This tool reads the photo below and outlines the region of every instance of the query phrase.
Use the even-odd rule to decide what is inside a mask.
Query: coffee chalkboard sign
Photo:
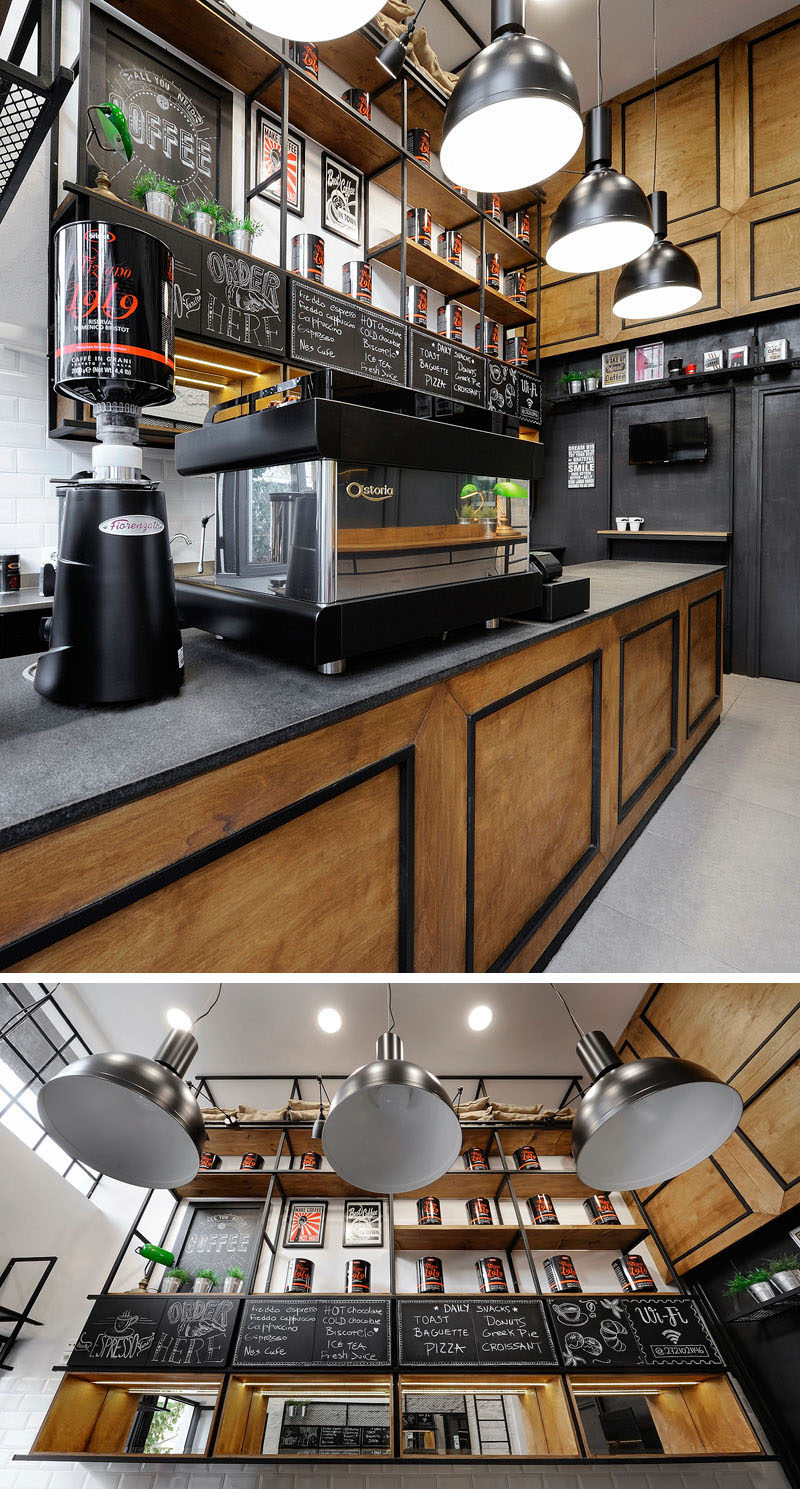
[[[310,366],[327,367],[393,385],[404,385],[406,380],[406,326],[398,319],[295,277],[291,283],[291,358]]]
[[[129,1297],[103,1297],[96,1302],[70,1356],[68,1369],[81,1369],[91,1365],[111,1369],[145,1369],[151,1356],[160,1325],[165,1302],[164,1298],[133,1295]]]
[[[150,1357],[150,1367],[169,1368],[222,1368],[226,1363],[241,1300],[231,1296],[206,1297],[202,1295],[176,1294],[164,1300],[160,1325]]]
[[[252,1261],[259,1234],[262,1208],[260,1203],[202,1203],[190,1202],[184,1229],[175,1246],[176,1264],[190,1274],[188,1288],[199,1269],[212,1269],[221,1283],[228,1268],[234,1265],[241,1267],[247,1274]]]
[[[678,1368],[715,1369],[723,1366],[723,1361],[693,1301],[681,1295],[650,1295],[646,1297],[576,1297],[548,1301],[553,1330],[567,1368],[661,1369]]]
[[[558,1362],[542,1302],[515,1294],[485,1298],[437,1298],[398,1301],[399,1365],[504,1368],[511,1366],[556,1366]]]
[[[324,1366],[348,1369],[391,1365],[391,1353],[388,1300],[361,1298],[324,1298],[262,1297],[246,1299],[233,1360],[233,1365],[254,1368],[274,1366],[297,1368]]]

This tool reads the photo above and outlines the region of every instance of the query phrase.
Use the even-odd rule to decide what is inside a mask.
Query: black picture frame
[[[327,1200],[315,1198],[307,1199],[296,1198],[289,1201],[287,1209],[284,1228],[283,1245],[284,1249],[323,1249],[324,1243],[328,1204]],[[320,1210],[320,1217],[319,1238],[316,1240],[301,1239],[291,1240],[291,1234],[294,1218],[297,1212],[311,1209]]]
[[[227,1262],[240,1264],[248,1278],[257,1269],[260,1250],[260,1228],[262,1205],[260,1200],[229,1200],[189,1199],[176,1241],[172,1249],[176,1259],[175,1265],[185,1267],[187,1262],[195,1272],[199,1261],[217,1271]],[[203,1226],[207,1229],[211,1226],[219,1232],[223,1224],[238,1232],[243,1242],[240,1248],[226,1246],[224,1254],[205,1250],[198,1256],[194,1233]],[[191,1291],[191,1279],[182,1285],[180,1291]]]
[[[364,177],[362,172],[324,149],[321,154],[321,228],[357,247],[361,245],[363,234],[364,204]]]
[[[383,1199],[349,1199],[344,1202],[342,1247],[350,1249],[373,1248],[381,1248],[384,1243],[384,1214]],[[350,1213],[355,1210],[370,1210],[376,1213],[378,1235],[377,1239],[350,1238],[351,1233],[348,1228],[352,1222]]]
[[[281,121],[277,116],[262,108],[257,108],[256,112],[254,177],[253,186],[268,178],[272,171],[265,159],[266,147],[266,137],[271,137],[272,169],[279,170],[281,145]],[[288,130],[289,158],[288,195],[287,210],[294,215],[303,217],[305,210],[305,172],[306,144],[305,137],[292,127]],[[281,183],[280,179],[257,194],[259,198],[273,205],[281,206]],[[293,187],[291,172],[293,158],[297,161],[296,181]]]

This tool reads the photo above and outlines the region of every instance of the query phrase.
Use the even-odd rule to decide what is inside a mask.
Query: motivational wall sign
[[[722,1367],[724,1363],[693,1300],[677,1295],[650,1295],[638,1297],[578,1297],[547,1301],[554,1331],[566,1368],[688,1369],[710,1369]]]
[[[389,1300],[362,1298],[322,1298],[263,1297],[246,1299],[233,1359],[234,1366],[261,1368],[276,1366],[292,1368],[327,1366],[346,1369],[391,1365],[390,1309]]]
[[[400,1366],[415,1365],[501,1369],[510,1366],[557,1366],[558,1361],[542,1301],[513,1296],[491,1298],[434,1298],[398,1301],[399,1361]]]
[[[149,1297],[105,1297],[97,1301],[69,1359],[69,1369],[101,1367],[105,1370],[124,1369],[143,1369],[156,1365],[165,1368],[220,1368],[226,1364],[240,1303],[238,1298],[180,1294]]]
[[[595,443],[583,443],[568,445],[568,489],[595,488]]]

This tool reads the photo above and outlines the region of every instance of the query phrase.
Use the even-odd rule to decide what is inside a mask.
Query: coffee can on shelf
[[[320,284],[324,282],[325,252],[325,243],[321,236],[309,233],[299,233],[292,238],[292,271]]]
[[[457,192],[461,197],[465,198],[469,198],[469,189],[452,183],[453,190]]]
[[[463,339],[463,311],[461,305],[455,302],[450,302],[449,304],[439,307],[437,311],[437,330],[439,334],[445,336],[449,339],[460,343]]]
[[[347,1260],[345,1275],[345,1292],[349,1294],[358,1293],[369,1293],[371,1289],[371,1267],[368,1261],[356,1258]]]
[[[485,282],[487,287],[499,291],[502,271],[498,254],[494,253],[485,253]]]
[[[486,215],[494,222],[502,225],[502,212],[499,194],[486,194],[483,198],[483,209]]]
[[[524,246],[530,246],[530,218],[527,210],[519,210],[508,215],[506,221],[506,230]]]
[[[502,1257],[490,1256],[476,1260],[475,1265],[479,1279],[479,1289],[482,1294],[491,1293],[507,1293],[508,1289]]]
[[[505,296],[518,304],[525,306],[527,298],[527,275],[525,270],[512,270],[505,275],[504,288]]]
[[[426,1196],[417,1200],[418,1224],[423,1225],[430,1225],[441,1224],[441,1208],[439,1199],[435,1196]]]
[[[240,1164],[240,1170],[260,1170],[264,1165],[264,1159],[262,1155],[258,1153],[252,1152],[243,1154]]]
[[[301,1257],[291,1258],[288,1264],[284,1292],[289,1293],[311,1293],[313,1280],[314,1264],[310,1259]]]
[[[490,1168],[486,1153],[482,1150],[478,1148],[469,1148],[464,1151],[462,1156],[465,1168],[470,1171],[475,1172],[489,1172]]]
[[[427,328],[428,314],[428,288],[420,285],[409,285],[406,291],[406,319],[414,325]]]
[[[438,256],[457,267],[462,267],[463,245],[462,233],[458,230],[452,229],[441,233],[438,238]]]
[[[206,1151],[201,1155],[199,1166],[200,1170],[213,1170],[217,1168],[221,1165],[221,1159],[219,1155]]]
[[[342,95],[342,100],[367,120],[371,120],[371,101],[369,91],[353,87],[345,91]]]
[[[445,1292],[443,1269],[441,1258],[434,1256],[423,1256],[417,1260],[417,1290],[419,1294],[430,1293],[441,1293]]]
[[[306,1152],[301,1155],[299,1167],[301,1171],[316,1171],[321,1168],[322,1160],[321,1154],[314,1152]]]
[[[319,74],[319,51],[316,44],[309,42],[291,41],[289,50],[291,60],[307,74],[317,79]]]
[[[558,1224],[558,1218],[551,1197],[545,1193],[532,1195],[528,1200],[528,1206],[534,1223],[538,1225],[547,1225]]]
[[[528,366],[528,345],[526,333],[513,331],[506,334],[505,361],[511,366]]]
[[[595,1225],[619,1224],[619,1218],[607,1194],[600,1193],[586,1198],[583,1202],[583,1207],[591,1223]]]
[[[372,305],[372,267],[370,262],[359,260],[350,260],[343,265],[342,276],[342,285],[344,293],[364,304]]]
[[[541,1165],[535,1150],[532,1146],[526,1145],[513,1151],[513,1156],[518,1170],[524,1172],[537,1171],[541,1171]]]
[[[21,586],[20,558],[18,554],[0,555],[0,592],[6,593],[19,591]]]
[[[432,233],[432,222],[430,210],[426,208],[409,208],[406,213],[407,227],[407,235],[410,240],[430,250]]]
[[[431,142],[430,134],[425,128],[417,128],[407,131],[407,149],[417,163],[427,168],[430,164]]]
[[[485,350],[488,356],[499,357],[499,327],[495,321],[486,318],[485,325],[485,347],[480,320],[476,325],[475,330],[475,350]]]
[[[636,1254],[624,1254],[619,1258],[615,1258],[612,1262],[612,1267],[623,1292],[652,1292],[657,1291],[657,1286],[642,1258]]]
[[[493,1218],[489,1199],[480,1195],[466,1201],[466,1209],[469,1225],[493,1225]]]
[[[571,1256],[567,1254],[558,1254],[545,1258],[543,1263],[545,1274],[551,1290],[555,1292],[581,1292],[582,1290]]]

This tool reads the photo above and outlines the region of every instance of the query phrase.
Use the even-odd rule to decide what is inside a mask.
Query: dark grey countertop
[[[52,607],[52,598],[43,596],[36,586],[26,586],[17,591],[0,593],[0,615],[7,613],[17,613],[30,610],[48,609]]]
[[[589,575],[592,585],[591,608],[578,617],[553,624],[508,621],[496,633],[480,628],[452,634],[448,640],[407,647],[352,664],[342,677],[323,677],[312,670],[273,660],[195,630],[185,631],[186,681],[180,696],[145,705],[83,709],[59,706],[41,698],[21,674],[34,656],[0,660],[0,847],[7,847],[356,714],[579,625],[600,615],[720,570],[718,565],[602,561],[568,568],[568,575]]]

